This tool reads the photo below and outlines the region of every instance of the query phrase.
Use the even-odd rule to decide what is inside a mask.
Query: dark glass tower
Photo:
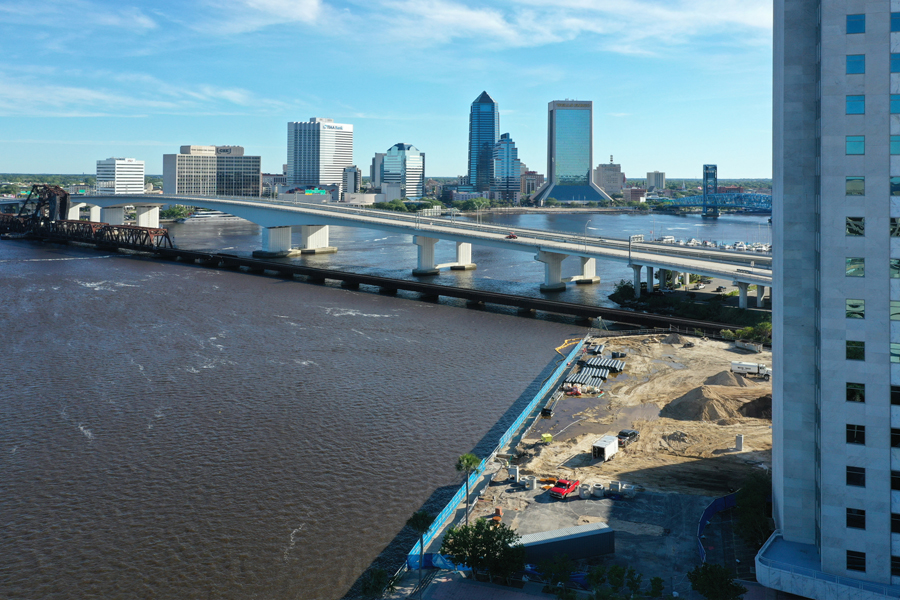
[[[469,186],[472,191],[489,191],[494,177],[494,166],[493,153],[494,145],[499,139],[499,106],[485,90],[471,105],[470,120],[468,167]]]

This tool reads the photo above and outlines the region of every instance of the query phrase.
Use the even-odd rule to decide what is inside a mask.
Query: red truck
[[[580,480],[573,481],[564,479],[559,479],[554,487],[550,491],[551,496],[561,499],[565,499],[570,494],[575,491],[580,483]]]

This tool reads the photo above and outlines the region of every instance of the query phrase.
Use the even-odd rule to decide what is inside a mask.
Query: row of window
[[[856,487],[866,487],[866,468],[862,467],[846,466],[846,485]],[[900,490],[900,471],[891,470],[891,490]]]
[[[865,54],[859,54],[857,55],[846,55],[846,74],[866,74]],[[900,73],[900,53],[890,53],[890,73]]]
[[[846,400],[849,402],[865,402],[865,383],[846,382]],[[891,386],[890,395],[891,405],[900,405],[900,386]]]
[[[865,95],[846,95],[846,114],[851,115],[860,115],[865,114],[865,110],[866,104],[865,99]],[[890,97],[890,114],[896,114],[900,113],[900,94],[892,94]]]
[[[866,572],[866,553],[862,552],[847,550],[846,553],[846,569],[851,571]],[[900,557],[895,556],[891,556],[891,576],[900,576]]]
[[[860,196],[865,195],[865,176],[846,176],[845,196]],[[900,196],[900,176],[890,177],[890,196]]]
[[[865,341],[846,340],[845,356],[847,360],[865,361]],[[890,363],[900,363],[900,343],[890,342]]]
[[[861,299],[845,299],[845,314],[846,318],[861,319],[865,319],[865,300]],[[890,301],[889,310],[890,320],[895,320],[900,321],[900,301]]]
[[[861,34],[866,32],[866,14],[852,14],[846,16],[846,34]],[[900,13],[891,13],[890,28],[890,32],[900,32]]]
[[[846,217],[845,224],[845,234],[848,236],[865,236],[865,217]],[[889,233],[890,237],[900,237],[900,218],[894,217],[889,218]]]
[[[865,277],[865,258],[861,257],[851,257],[846,259],[846,271],[845,273],[847,277]],[[890,278],[900,278],[900,259],[891,258],[889,261],[889,274]]]
[[[847,424],[846,427],[846,443],[848,444],[865,445],[865,441],[866,437],[865,432],[866,428],[865,425]],[[900,448],[900,429],[891,428],[891,448]]]
[[[853,135],[845,137],[845,153],[848,155],[865,155],[865,135]],[[889,149],[890,155],[896,155],[900,154],[900,135],[890,135]]]

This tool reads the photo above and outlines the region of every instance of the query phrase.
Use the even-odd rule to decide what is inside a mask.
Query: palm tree
[[[421,598],[422,575],[422,570],[424,559],[424,536],[435,519],[435,516],[423,509],[416,512],[408,519],[406,525],[413,529],[419,536],[420,540],[419,583],[420,596]]]
[[[465,522],[468,526],[469,504],[469,482],[470,474],[476,470],[480,464],[480,461],[477,456],[472,453],[467,453],[460,456],[455,466],[457,471],[465,473],[466,493],[466,518]]]

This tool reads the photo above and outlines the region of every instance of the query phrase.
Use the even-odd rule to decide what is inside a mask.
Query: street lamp
[[[591,222],[591,218],[585,224],[584,229],[584,233],[583,240],[584,240],[585,252],[587,249],[587,232],[588,226]]]
[[[640,234],[636,235],[633,235],[629,236],[628,255],[628,264],[631,265],[631,257],[632,243],[636,238],[640,237]]]

